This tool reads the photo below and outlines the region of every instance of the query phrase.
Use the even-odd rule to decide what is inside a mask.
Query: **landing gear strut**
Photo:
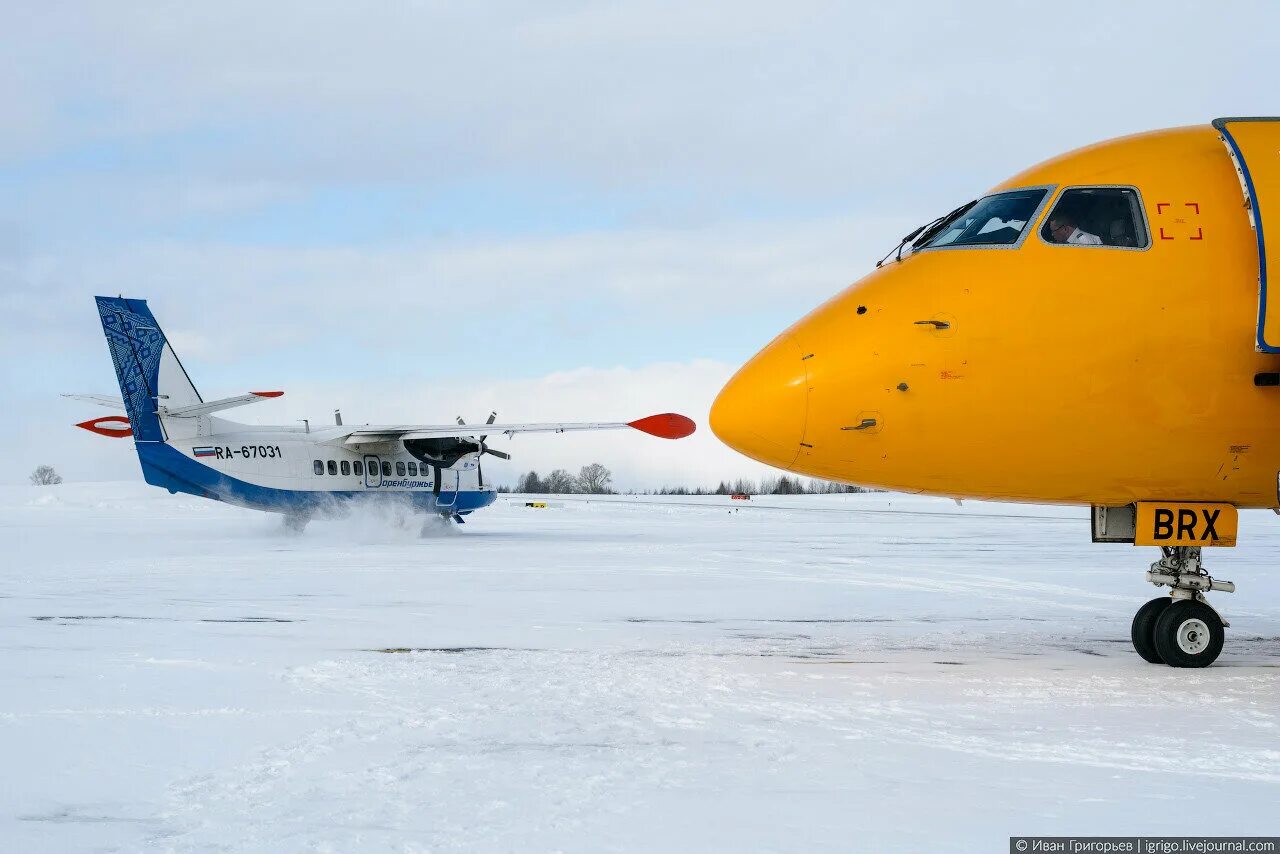
[[[1162,547],[1162,557],[1147,571],[1147,580],[1155,585],[1171,587],[1169,597],[1160,597],[1147,602],[1134,617],[1130,634],[1134,648],[1144,660],[1154,663],[1165,663],[1175,667],[1204,667],[1214,662],[1221,652],[1225,637],[1224,628],[1229,625],[1207,601],[1204,595],[1206,591],[1234,592],[1236,586],[1231,582],[1214,580],[1202,566],[1200,547]]]

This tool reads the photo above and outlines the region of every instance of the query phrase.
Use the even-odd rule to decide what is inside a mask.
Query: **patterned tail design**
[[[165,437],[156,411],[161,358],[167,343],[164,335],[145,301],[100,296],[95,298],[135,440],[161,442]]]

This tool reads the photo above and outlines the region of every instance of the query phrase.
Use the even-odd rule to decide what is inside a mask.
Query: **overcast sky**
[[[41,462],[78,481],[139,477],[130,443],[94,437],[69,425],[102,411],[57,398],[60,391],[117,391],[91,295],[146,297],[206,398],[279,387],[287,396],[243,412],[256,422],[323,421],[339,405],[349,422],[443,422],[498,411],[503,419],[626,419],[675,408],[699,421],[699,436],[677,444],[629,435],[516,437],[513,464],[485,463],[490,476],[513,483],[518,471],[605,462],[624,488],[703,483],[764,471],[722,447],[706,429],[706,410],[723,381],[776,332],[865,271],[907,231],[1036,161],[1098,139],[1227,115],[1278,115],[1280,4],[1272,2],[846,3],[646,3],[428,3],[6,4],[0,26],[0,301],[10,319],[2,336],[0,482],[20,482]]]

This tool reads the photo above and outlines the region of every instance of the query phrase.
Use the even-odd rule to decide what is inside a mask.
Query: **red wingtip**
[[[132,429],[127,418],[120,416],[106,416],[77,423],[75,426],[103,436],[122,438],[132,435]],[[112,424],[121,426],[107,426]]]
[[[281,391],[254,391],[250,393],[256,396],[267,398],[274,398],[282,396],[285,392]]]
[[[678,439],[686,437],[695,432],[696,428],[695,422],[685,416],[674,413],[665,413],[650,416],[630,422],[628,426],[657,437],[668,439]]]

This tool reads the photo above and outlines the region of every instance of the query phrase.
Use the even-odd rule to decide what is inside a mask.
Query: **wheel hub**
[[[1176,637],[1179,649],[1186,654],[1193,655],[1203,652],[1210,643],[1210,630],[1205,622],[1197,618],[1192,618],[1182,622],[1178,629]]]

